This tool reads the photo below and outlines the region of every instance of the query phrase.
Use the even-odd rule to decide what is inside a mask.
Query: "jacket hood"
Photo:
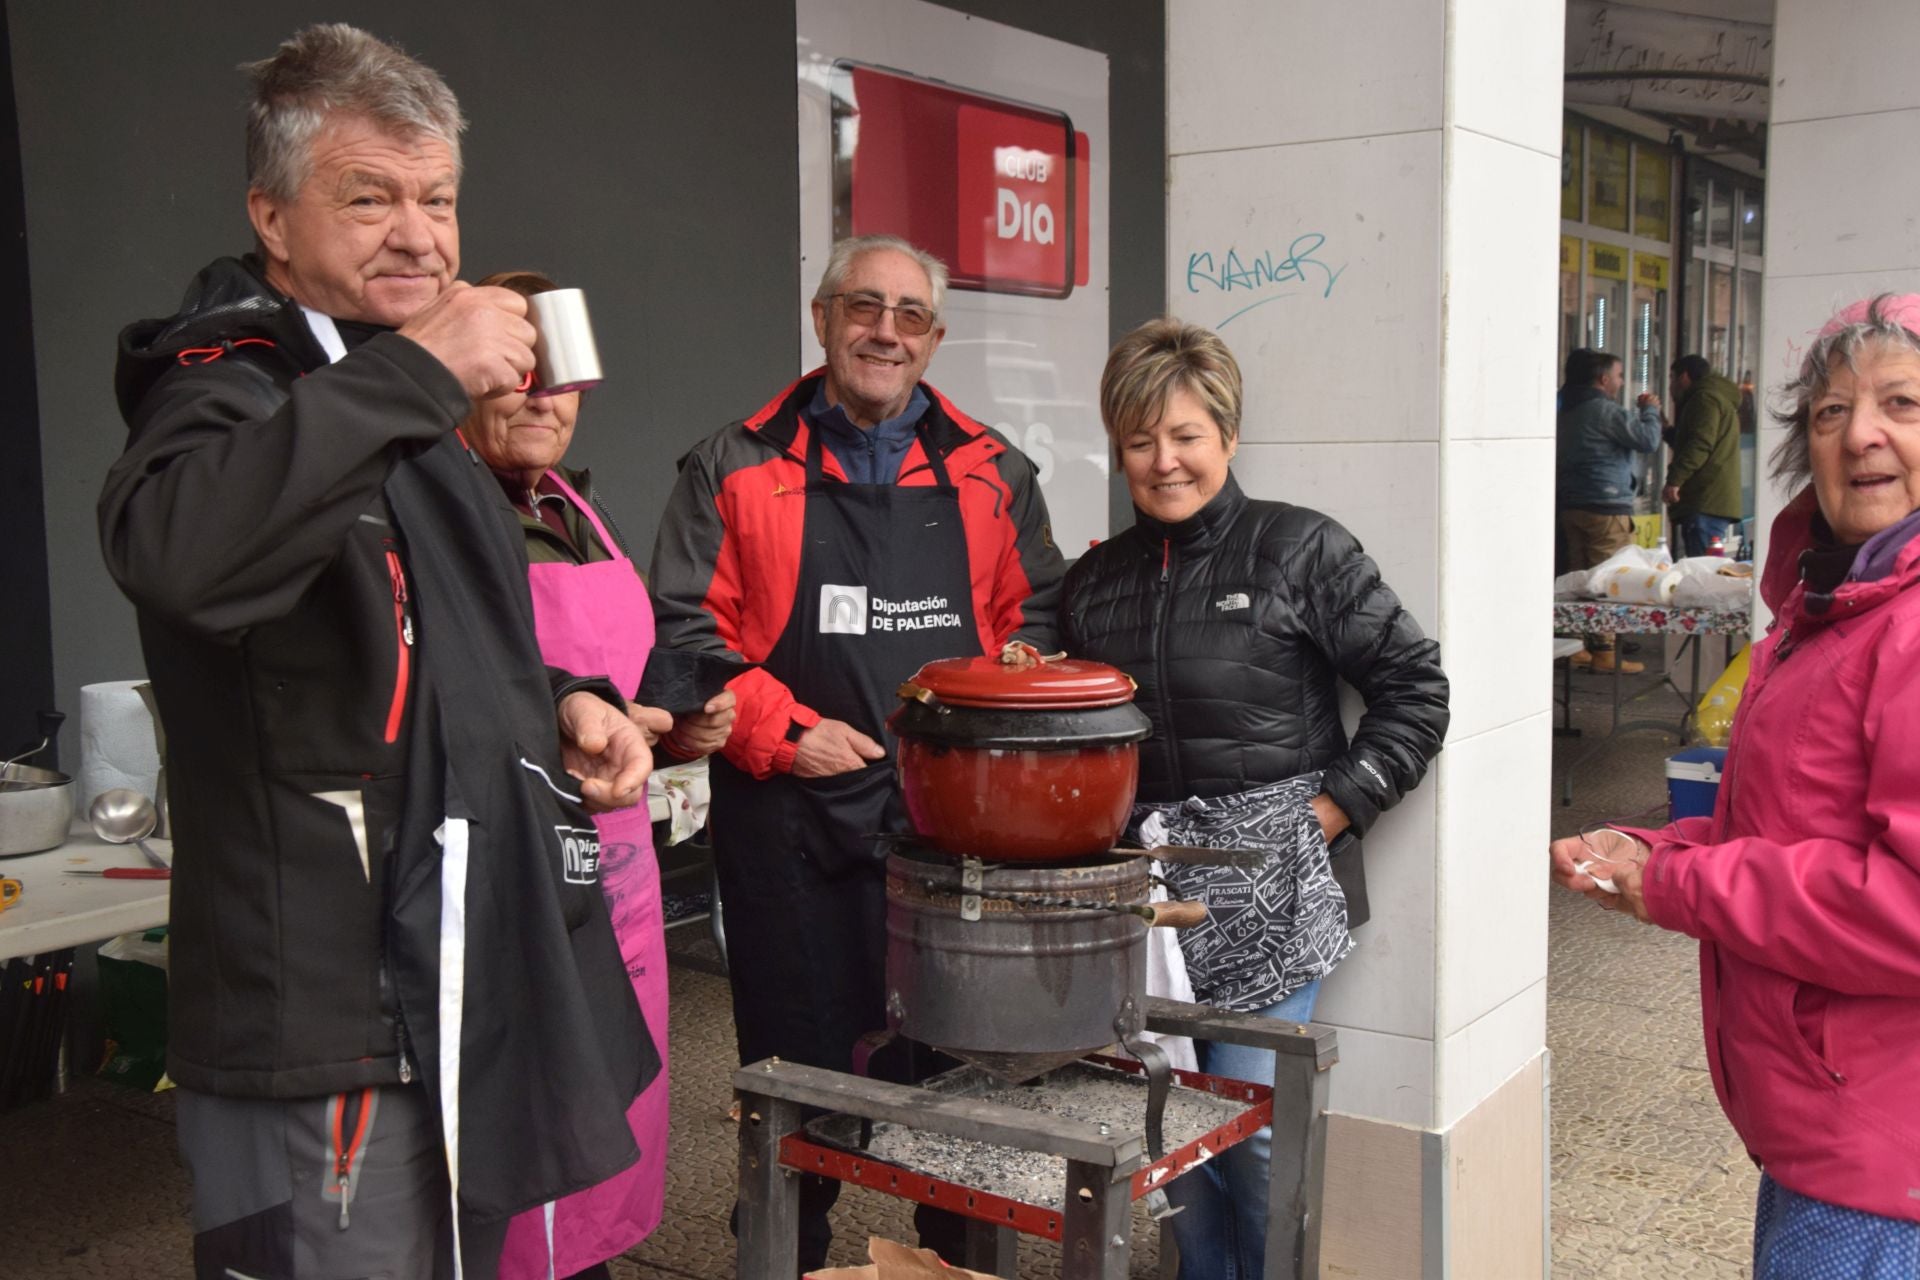
[[[1807,484],[1775,517],[1771,525],[1767,542],[1766,560],[1760,583],[1760,596],[1769,609],[1778,614],[1799,581],[1799,563],[1801,554],[1811,543],[1812,520],[1818,506],[1813,485]]]
[[[213,261],[193,278],[175,315],[132,322],[120,332],[114,389],[123,419],[130,422],[146,395],[163,374],[177,365],[208,362],[251,340],[266,349],[279,348],[303,370],[325,362],[326,358],[307,326],[297,304],[267,283],[257,256],[225,257]]]

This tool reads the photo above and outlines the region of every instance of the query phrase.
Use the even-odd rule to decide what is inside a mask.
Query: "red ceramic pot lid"
[[[1026,668],[1010,667],[991,657],[981,657],[939,660],[924,665],[900,691],[902,698],[921,698],[923,693],[949,705],[971,707],[1076,709],[1112,706],[1132,701],[1136,687],[1132,679],[1113,666],[1085,660],[1061,659]]]

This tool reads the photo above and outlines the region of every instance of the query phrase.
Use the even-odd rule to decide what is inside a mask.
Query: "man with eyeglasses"
[[[652,578],[661,643],[730,655],[758,666],[733,680],[738,712],[726,747],[711,760],[713,840],[727,927],[728,961],[741,1063],[770,1057],[848,1071],[858,1038],[884,1027],[884,855],[872,835],[908,829],[884,724],[902,683],[928,660],[994,654],[1013,661],[1056,647],[1055,605],[1063,569],[1033,464],[1000,435],[968,417],[921,378],[946,332],[940,318],[948,271],[936,258],[896,237],[865,236],[836,244],[811,306],[826,365],[789,386],[756,413],[707,439],[686,457],[656,541]],[[801,1270],[820,1267],[832,1236],[825,1217],[839,1183],[811,1176],[802,1184]]]

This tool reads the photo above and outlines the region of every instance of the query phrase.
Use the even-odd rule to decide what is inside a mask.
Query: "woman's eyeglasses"
[[[900,333],[909,336],[921,336],[930,332],[937,318],[933,309],[917,303],[903,303],[889,306],[880,299],[868,294],[843,292],[829,295],[841,301],[845,314],[855,322],[865,325],[877,324],[884,312],[893,311],[896,327]]]

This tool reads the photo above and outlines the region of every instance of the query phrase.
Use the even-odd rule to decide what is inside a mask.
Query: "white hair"
[[[348,24],[334,23],[308,26],[283,43],[272,58],[240,66],[251,80],[252,93],[247,126],[246,156],[249,185],[278,200],[294,200],[312,171],[312,143],[333,114],[361,115],[400,135],[423,134],[443,142],[451,151],[456,175],[461,171],[460,134],[466,125],[455,96],[439,74],[394,46]]]
[[[931,294],[928,303],[936,315],[941,311],[949,281],[947,265],[934,255],[897,236],[885,234],[870,234],[842,239],[834,244],[814,297],[815,301],[823,303],[842,291],[842,286],[855,261],[867,253],[886,250],[896,251],[912,259],[928,277]]]

